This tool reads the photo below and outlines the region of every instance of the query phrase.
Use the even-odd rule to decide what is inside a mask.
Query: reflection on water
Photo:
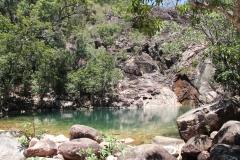
[[[177,117],[184,113],[191,108],[187,107],[183,108],[175,107],[157,107],[155,108],[126,109],[116,110],[104,110],[82,111],[66,111],[58,112],[38,113],[37,115],[33,116],[25,114],[16,117],[12,117],[5,119],[0,119],[0,129],[4,129],[19,128],[21,123],[25,121],[31,122],[33,121],[38,124],[41,124],[41,127],[49,133],[54,134],[64,134],[68,137],[68,132],[70,127],[75,124],[87,125],[96,129],[100,131],[111,133],[120,137],[118,138],[125,138],[129,137],[138,140],[142,141],[145,143],[149,143],[154,136],[158,135],[174,137],[179,137],[176,122]]]

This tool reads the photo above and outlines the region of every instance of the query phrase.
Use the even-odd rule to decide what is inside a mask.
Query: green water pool
[[[120,139],[125,138],[133,138],[138,144],[145,143],[151,143],[152,138],[159,135],[179,138],[176,122],[177,117],[181,115],[193,107],[157,107],[153,108],[125,109],[114,110],[110,109],[95,110],[89,111],[90,110],[82,111],[75,111],[69,110],[52,112],[36,113],[25,113],[20,115],[14,116],[10,116],[7,118],[0,118],[0,130],[18,129],[22,129],[22,124],[26,122],[35,122],[37,130],[42,130],[50,134],[56,135],[63,134],[68,137],[70,127],[75,124],[87,125],[105,133],[112,134],[116,136]]]

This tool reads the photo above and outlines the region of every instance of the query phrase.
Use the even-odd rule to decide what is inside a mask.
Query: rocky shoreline
[[[123,155],[118,151],[111,152],[111,155],[106,156],[106,160],[145,159],[160,159],[169,160],[173,159],[192,160],[203,160],[236,159],[240,159],[240,97],[236,96],[226,101],[207,106],[197,108],[189,111],[177,119],[179,133],[182,139],[178,139],[159,136],[154,137],[151,144],[145,144],[134,146],[129,145],[133,140],[129,138],[117,141],[116,143],[121,144],[130,151]],[[21,150],[22,149],[17,142],[15,136],[19,136],[17,131],[1,131],[0,136],[2,141],[0,148],[4,152],[0,152],[0,159],[8,159],[19,160],[26,159],[23,157],[48,157],[47,160],[65,160],[63,159],[82,160],[86,158],[86,153],[80,156],[75,154],[81,150],[85,150],[89,147],[93,149],[96,156],[99,156],[99,150],[110,147],[110,143],[106,141],[101,137],[99,132],[93,128],[86,126],[76,124],[70,128],[69,135],[69,139],[62,135],[60,135],[55,137],[51,135],[46,135],[40,140],[33,138],[30,143],[28,148]]]

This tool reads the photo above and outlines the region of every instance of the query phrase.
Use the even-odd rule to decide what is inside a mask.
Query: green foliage
[[[191,66],[195,68],[196,66],[197,68],[198,62],[199,64],[198,60],[194,60],[191,65],[193,65]]]
[[[163,53],[175,54],[179,54],[179,52],[181,52],[185,50],[191,45],[197,45],[202,44],[202,43],[205,39],[205,35],[200,31],[193,29],[195,28],[189,27],[187,27],[182,33],[182,26],[181,26],[174,22],[170,22],[164,21],[166,22],[163,22],[162,28],[160,33],[168,33],[169,37],[165,38],[164,41],[165,45],[161,47],[163,47]],[[174,38],[174,42],[173,40]]]
[[[114,44],[114,40],[119,36],[121,32],[121,28],[117,25],[113,24],[108,24],[106,25],[100,26],[98,29],[98,33],[100,37],[104,42],[107,46],[110,46]]]
[[[211,54],[213,63],[217,70],[216,71],[214,77],[216,81],[222,84],[225,88],[226,89],[233,92],[237,92],[234,94],[239,94],[240,87],[240,44],[240,40],[239,36],[235,36],[237,37],[232,37],[231,41],[227,43],[217,45],[212,47],[210,54]]]
[[[99,48],[101,49],[96,50],[94,55],[93,53],[92,56],[88,61],[84,69],[79,69],[68,74],[69,83],[68,88],[68,92],[73,91],[80,94],[81,92],[83,93],[100,94],[104,94],[111,91],[113,86],[115,86],[122,77],[122,75],[119,70],[115,67],[115,63],[113,59],[114,57],[111,55],[106,54],[106,52],[104,48]]]
[[[40,139],[41,137],[44,133],[43,131],[38,129],[40,127],[36,126],[36,123],[35,122],[29,123],[31,122],[23,122],[22,125],[22,130],[21,132],[23,136],[19,137],[18,141],[22,147],[28,147],[30,140],[35,137],[36,138]]]
[[[132,0],[130,5],[128,8],[128,12],[129,12],[136,16],[133,18],[133,22],[137,29],[138,29],[142,32],[150,36],[151,38],[156,32],[160,31],[162,20],[155,17],[149,15],[152,9],[152,7],[148,5],[148,1],[149,3],[150,1],[136,0]],[[151,2],[159,4],[161,2],[154,1],[152,1]]]
[[[81,156],[86,155],[86,156],[85,160],[98,160],[98,157],[94,154],[94,150],[92,148],[88,147],[87,149],[83,149],[76,153],[78,155],[81,157]]]

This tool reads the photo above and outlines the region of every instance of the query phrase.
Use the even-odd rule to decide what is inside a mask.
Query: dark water
[[[25,122],[35,122],[37,130],[43,130],[48,133],[56,135],[63,134],[68,137],[69,128],[73,125],[76,124],[86,125],[94,128],[100,131],[118,136],[120,138],[132,138],[136,140],[140,143],[150,143],[153,137],[159,135],[171,137],[179,137],[176,122],[177,117],[184,113],[190,109],[190,107],[160,107],[156,108],[150,108],[110,110],[77,111],[48,112],[43,113],[29,114],[22,114],[19,116],[4,118],[0,119],[0,129],[9,129],[22,128],[22,124]]]

